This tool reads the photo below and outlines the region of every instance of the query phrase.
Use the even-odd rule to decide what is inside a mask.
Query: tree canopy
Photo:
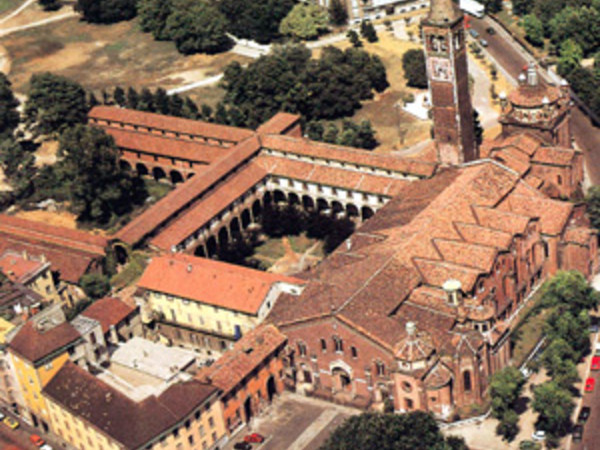
[[[408,86],[418,88],[427,88],[428,84],[425,63],[425,55],[421,49],[412,49],[405,52],[402,58],[402,65]]]
[[[280,22],[286,17],[295,4],[295,0],[259,0],[251,1],[229,0],[222,0],[218,1],[218,7],[225,16],[229,22],[229,31],[239,38],[251,39],[263,44],[269,43],[280,36],[279,29]]]
[[[555,381],[549,381],[537,386],[534,390],[534,398],[532,404],[533,409],[540,414],[539,415],[537,426],[552,435],[557,436],[565,435],[569,430],[571,423],[570,419],[574,406],[570,391],[560,387]]]
[[[163,33],[175,42],[178,51],[184,54],[201,53],[216,53],[229,49],[233,42],[227,34],[227,20],[217,8],[202,1],[190,0],[184,0],[175,4],[173,12],[168,16]]]
[[[440,450],[468,450],[464,440],[454,437],[446,438],[442,435],[434,418],[429,414],[422,412],[413,412],[401,415],[393,414],[367,413],[351,417],[335,430],[319,450],[412,450],[417,449]]]
[[[131,210],[133,204],[142,202],[146,197],[145,189],[141,180],[132,178],[129,172],[120,169],[118,162],[118,152],[113,139],[102,130],[84,125],[77,125],[66,130],[60,137],[58,154],[60,159],[56,166],[57,182],[65,186],[70,202],[70,209],[78,215],[78,220],[94,222],[102,224],[106,223],[114,216],[119,216]]]
[[[315,39],[321,34],[328,29],[329,18],[326,10],[319,5],[311,3],[297,3],[284,19],[280,23],[279,31],[283,35],[291,36],[298,39],[305,40]]]
[[[598,292],[593,288],[589,284],[583,275],[577,271],[573,270],[571,271],[559,271],[548,281],[544,284],[542,294],[542,301],[545,306],[559,306],[562,311],[569,309],[574,315],[578,315],[582,311],[597,307],[600,296]]]
[[[169,40],[170,36],[166,31],[166,23],[173,10],[173,0],[139,0],[137,8],[140,22],[140,26],[143,31],[152,33],[153,37],[158,40]]]
[[[83,275],[79,281],[80,286],[84,291],[87,296],[92,299],[99,299],[107,295],[110,291],[110,284],[108,279],[106,276],[99,273],[89,273]]]
[[[543,46],[544,42],[544,29],[543,24],[540,19],[536,16],[532,14],[527,14],[522,18],[521,23],[525,31],[526,38],[532,45],[537,46]]]
[[[338,26],[345,25],[348,20],[348,13],[345,4],[340,0],[331,0],[329,6],[329,14],[330,20],[332,24]]]
[[[85,90],[77,83],[68,79],[51,73],[44,73],[34,74],[31,78],[28,93],[28,98],[25,104],[24,109],[27,124],[38,134],[48,134],[54,132],[59,132],[66,128],[78,123],[85,123],[87,119],[87,103]]]
[[[136,16],[136,6],[137,0],[78,0],[74,8],[81,13],[84,20],[93,23],[113,23],[125,20],[129,20]]]
[[[0,138],[3,136],[12,135],[19,123],[20,118],[17,109],[19,102],[15,97],[12,90],[11,83],[3,72],[0,72]]]
[[[352,48],[343,51],[333,47],[324,48],[320,59],[311,59],[310,51],[301,45],[289,45],[275,48],[271,54],[261,57],[244,68],[236,61],[226,68],[221,86],[226,90],[223,105],[230,111],[236,111],[239,121],[246,126],[255,127],[267,120],[280,110],[300,114],[308,121],[316,119],[334,119],[352,115],[360,106],[360,100],[372,98],[373,91],[382,92],[388,85],[385,69],[380,59],[361,50]]]

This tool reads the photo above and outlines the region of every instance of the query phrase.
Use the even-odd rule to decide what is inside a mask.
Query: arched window
[[[472,387],[471,376],[470,371],[466,370],[468,371],[463,372],[463,377],[464,391],[467,392],[471,391]]]
[[[381,376],[385,375],[385,365],[380,361],[376,361],[375,363],[376,369],[376,374],[379,376]]]
[[[557,182],[560,186],[562,183],[562,177],[561,175],[557,175]]]
[[[334,348],[336,352],[343,352],[343,343],[342,339],[336,336],[333,337],[334,344]]]
[[[320,339],[321,347],[322,351],[326,351],[327,349],[327,344],[325,339]]]
[[[353,358],[357,358],[358,355],[356,347],[352,346],[351,349],[351,354]]]
[[[306,345],[302,342],[298,342],[297,344],[299,356],[306,356],[307,352]]]

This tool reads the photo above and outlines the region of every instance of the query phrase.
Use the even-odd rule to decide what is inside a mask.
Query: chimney
[[[190,273],[192,272],[192,264],[188,264],[187,267],[187,272]]]
[[[347,251],[350,251],[352,247],[352,243],[351,238],[347,238],[345,242],[346,242],[346,247]]]
[[[460,281],[453,279],[448,279],[443,285],[443,290],[447,293],[448,303],[454,306],[459,306],[462,302],[462,286]]]
[[[505,91],[501,91],[498,96],[502,111],[503,113],[506,108],[508,103],[507,100],[507,95]]]
[[[535,63],[531,62],[528,67],[527,72],[527,81],[528,85],[533,86],[537,86],[538,84],[538,76],[537,71],[535,65]]]
[[[412,338],[416,335],[416,325],[414,322],[410,321],[406,323],[406,331],[408,336]]]
[[[22,253],[22,257],[24,260],[28,260],[28,254],[26,250],[23,250]]]

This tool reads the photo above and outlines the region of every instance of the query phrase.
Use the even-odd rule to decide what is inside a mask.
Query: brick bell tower
[[[472,106],[469,92],[466,44],[462,13],[452,0],[431,0],[431,7],[429,15],[422,22],[423,36],[425,47],[426,64],[433,115],[433,129],[437,152],[438,161],[443,164],[454,165],[479,159],[478,149],[475,143]]]

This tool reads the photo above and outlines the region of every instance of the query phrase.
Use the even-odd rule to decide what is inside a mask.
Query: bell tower
[[[427,72],[433,116],[433,129],[437,152],[438,161],[443,164],[453,165],[475,160],[479,157],[474,134],[473,113],[469,91],[466,44],[462,13],[452,0],[431,0],[431,11],[422,23]]]

